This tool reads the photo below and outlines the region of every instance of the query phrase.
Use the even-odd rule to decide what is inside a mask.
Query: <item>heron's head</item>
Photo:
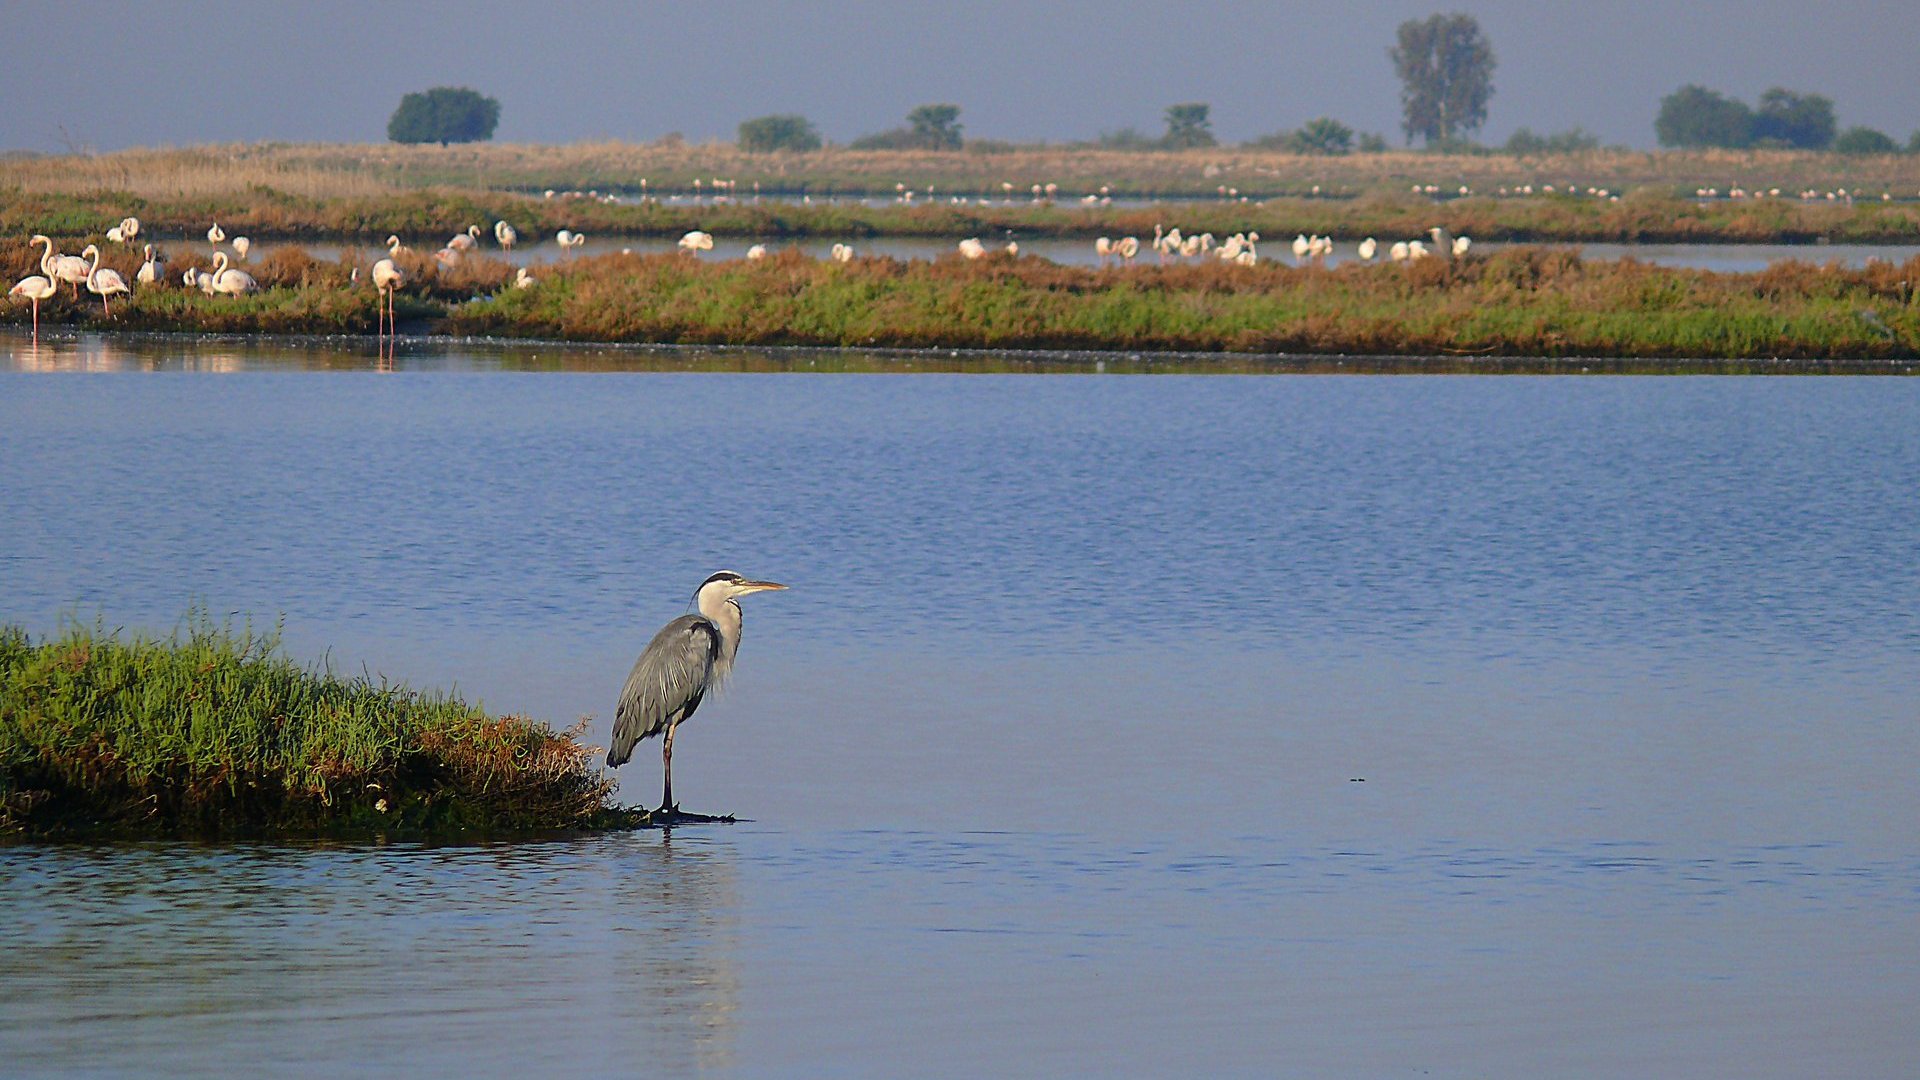
[[[776,582],[748,579],[734,571],[721,571],[713,574],[696,590],[696,600],[704,596],[711,596],[721,601],[763,591],[786,590],[788,586]]]

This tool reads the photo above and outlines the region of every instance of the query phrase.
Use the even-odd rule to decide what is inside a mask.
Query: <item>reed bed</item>
[[[75,625],[38,642],[18,628],[0,628],[0,832],[44,836],[102,834],[169,835],[515,832],[632,826],[645,820],[611,802],[612,783],[589,765],[595,749],[578,742],[579,728],[563,732],[521,717],[495,717],[454,697],[297,666],[278,650],[278,634],[218,624],[196,613],[168,638],[127,636]]]
[[[365,197],[393,188],[452,187],[476,191],[561,189],[636,191],[645,179],[654,191],[691,190],[694,181],[731,180],[744,195],[758,182],[765,191],[886,194],[900,183],[941,195],[998,195],[1006,183],[1023,192],[1034,184],[1056,183],[1076,195],[1107,188],[1129,195],[1206,195],[1231,186],[1251,195],[1302,194],[1349,195],[1434,183],[1451,193],[1462,185],[1489,192],[1501,185],[1552,184],[1689,191],[1697,187],[1865,189],[1912,196],[1920,187],[1920,159],[1912,155],[1853,156],[1793,151],[1589,151],[1552,155],[1440,154],[1407,151],[1327,157],[1228,146],[1182,151],[1125,151],[1078,145],[978,145],[958,151],[857,151],[835,146],[808,153],[747,154],[728,142],[693,143],[671,138],[649,143],[606,141],[556,145],[483,143],[448,146],[380,144],[245,144],[85,155],[0,158],[0,189],[73,194],[113,189],[146,198],[232,194],[258,185],[305,197]]]
[[[1212,261],[1096,269],[996,254],[981,260],[860,258],[845,264],[816,260],[793,248],[761,261],[710,261],[682,254],[598,256],[543,266],[532,289],[512,288],[506,263],[477,254],[450,270],[412,252],[400,257],[410,276],[397,305],[408,331],[585,341],[713,345],[1163,351],[1421,356],[1484,355],[1549,357],[1891,359],[1920,355],[1920,258],[1860,268],[1788,261],[1757,274],[1722,274],[1623,261],[1584,261],[1575,249],[1519,247],[1459,259],[1321,268],[1268,260],[1249,268]],[[362,334],[374,330],[376,300],[362,255],[325,263],[296,248],[281,248],[249,267],[264,289],[246,297],[211,297],[177,285],[182,267],[207,265],[202,254],[168,265],[168,285],[140,289],[105,313],[96,297],[67,291],[42,306],[42,322],[105,329],[239,333]],[[35,253],[17,242],[0,242],[0,267],[22,272]],[[130,280],[135,259],[121,250],[108,260]],[[28,318],[26,304],[14,303],[0,317],[17,325]]]
[[[458,333],[606,341],[853,347],[1134,350],[1401,355],[1472,355],[1716,358],[1907,358],[1920,346],[1920,259],[1859,270],[1788,263],[1756,275],[1713,274],[1627,262],[1587,263],[1565,250],[1515,249],[1458,261],[1328,269],[1280,265],[1143,265],[1104,271],[999,255],[972,263],[953,256],[929,263],[870,258],[843,264],[817,261],[791,250],[761,262],[706,263],[675,255],[591,258],[552,275],[534,290],[513,290],[453,308],[445,325]]]

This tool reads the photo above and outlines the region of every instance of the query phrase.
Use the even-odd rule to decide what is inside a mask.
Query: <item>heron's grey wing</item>
[[[628,760],[636,743],[663,731],[670,719],[692,715],[706,689],[711,671],[721,648],[721,638],[715,626],[703,616],[690,614],[674,619],[657,634],[635,662],[618,699],[607,763],[614,768]]]

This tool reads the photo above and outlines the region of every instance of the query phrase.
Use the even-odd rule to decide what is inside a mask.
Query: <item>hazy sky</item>
[[[782,0],[374,2],[251,3],[0,0],[8,47],[0,72],[0,149],[115,148],[231,140],[378,141],[402,93],[442,84],[469,85],[502,101],[498,140],[650,139],[675,130],[690,138],[731,137],[740,119],[775,111],[805,113],[834,141],[896,125],[915,103],[958,102],[968,136],[1029,140],[1085,138],[1130,125],[1157,134],[1167,103],[1210,101],[1217,135],[1237,141],[1327,114],[1398,140],[1398,88],[1385,53],[1400,20],[1460,9],[1478,17],[1500,58],[1486,139],[1498,142],[1520,125],[1545,133],[1579,125],[1611,142],[1649,146],[1658,98],[1694,80],[1750,100],[1775,83],[1833,97],[1842,126],[1863,123],[1904,139],[1920,125],[1920,11],[1913,0],[1584,0],[1419,0],[1343,3],[1326,0],[915,3],[911,0],[789,3]]]

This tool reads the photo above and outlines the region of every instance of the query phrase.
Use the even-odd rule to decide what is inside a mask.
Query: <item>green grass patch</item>
[[[168,637],[125,635],[76,625],[38,641],[19,628],[0,628],[0,832],[31,835],[422,835],[604,829],[645,824],[645,813],[619,809],[611,800],[612,782],[588,765],[591,749],[577,740],[581,729],[562,731],[516,716],[495,717],[455,697],[297,665],[280,651],[278,631],[259,633],[195,613]]]

